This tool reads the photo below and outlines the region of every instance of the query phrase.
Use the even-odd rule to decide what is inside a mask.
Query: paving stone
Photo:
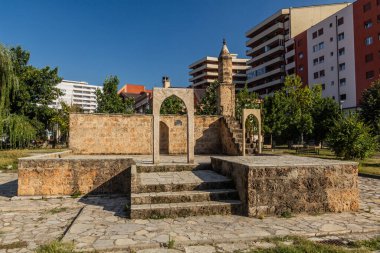
[[[190,246],[183,248],[185,249],[185,253],[212,253],[216,252],[216,251],[215,247],[211,246]]]
[[[180,253],[183,252],[178,250],[172,249],[156,248],[154,249],[146,249],[135,251],[138,253]]]

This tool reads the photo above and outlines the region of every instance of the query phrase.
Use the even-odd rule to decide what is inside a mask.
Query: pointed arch
[[[183,101],[185,105],[187,113],[187,163],[194,163],[194,94],[193,89],[169,88],[154,88],[153,91],[153,161],[156,165],[161,160],[159,159],[160,153],[159,151],[160,147],[160,136],[159,132],[160,124],[160,112],[161,106],[165,99],[174,95]]]
[[[258,151],[260,155],[262,151],[262,128],[261,113],[261,109],[243,109],[242,116],[243,136],[243,156],[245,156],[246,144],[245,136],[246,134],[246,121],[251,114],[257,120],[258,124],[258,147],[259,145]]]

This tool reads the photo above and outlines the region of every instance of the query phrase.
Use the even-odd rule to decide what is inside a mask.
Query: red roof
[[[140,94],[142,92],[151,92],[151,90],[145,90],[145,86],[143,85],[129,84],[125,84],[118,92],[118,94],[122,93],[135,94]]]

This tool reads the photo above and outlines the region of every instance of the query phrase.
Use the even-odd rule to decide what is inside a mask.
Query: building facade
[[[370,86],[372,82],[380,77],[380,0],[359,0],[353,3],[355,46],[355,60],[356,64],[355,68],[356,72],[356,97],[357,105],[360,105],[360,101],[362,96],[362,92]]]
[[[246,51],[246,55],[251,58],[247,63],[250,68],[247,72],[247,82],[250,90],[258,93],[262,95],[270,94],[283,86],[285,76],[287,72],[286,67],[288,58],[289,62],[293,66],[295,51],[293,38],[317,23],[348,5],[348,3],[342,4],[333,4],[282,9],[246,32],[247,41],[246,45],[250,49]]]
[[[342,108],[347,109],[356,108],[356,85],[355,62],[354,28],[353,13],[353,5],[350,5],[324,20],[307,30],[307,34],[308,48],[307,52],[308,66],[308,83],[310,87],[318,84],[322,85],[322,93],[323,97],[330,97],[334,99],[340,104]]]
[[[102,91],[103,87],[88,84],[87,82],[75,81],[64,80],[56,86],[58,88],[65,94],[61,96],[53,102],[50,106],[54,108],[61,109],[61,101],[71,106],[75,105],[81,107],[85,113],[94,113],[97,107],[96,94],[97,89]]]
[[[193,63],[189,67],[190,71],[189,71],[191,86],[193,88],[200,89],[204,89],[208,87],[212,83],[218,80],[218,57],[213,57],[207,56]],[[249,59],[239,58],[238,59],[237,54],[231,54],[232,60],[233,83],[235,84],[236,88],[243,88],[246,82],[246,71],[248,68],[246,63]]]

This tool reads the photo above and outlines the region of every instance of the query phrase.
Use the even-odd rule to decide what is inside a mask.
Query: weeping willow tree
[[[10,148],[27,147],[31,140],[35,139],[36,133],[35,129],[30,123],[28,118],[22,115],[15,115],[10,113],[10,105],[18,89],[18,79],[14,70],[12,53],[0,43],[0,129],[1,145],[4,141],[9,142]]]

